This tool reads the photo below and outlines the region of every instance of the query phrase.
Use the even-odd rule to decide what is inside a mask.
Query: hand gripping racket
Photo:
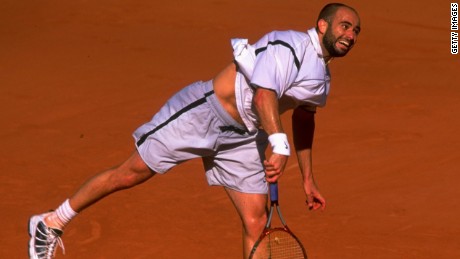
[[[290,230],[287,226],[281,213],[278,202],[278,187],[277,183],[269,184],[270,194],[270,198],[271,204],[267,222],[261,235],[252,248],[249,258],[250,259],[306,259],[307,255],[303,246],[299,240]],[[280,220],[283,226],[272,228],[271,225],[272,218],[275,207]]]

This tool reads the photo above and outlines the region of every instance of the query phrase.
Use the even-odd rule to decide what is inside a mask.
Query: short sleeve
[[[296,63],[295,53],[292,47],[290,47],[287,43],[280,41],[269,42],[266,47],[258,48],[256,51],[256,59],[252,76],[250,81],[253,87],[260,87],[273,90],[277,93],[278,98],[281,98],[295,80],[298,70]]]

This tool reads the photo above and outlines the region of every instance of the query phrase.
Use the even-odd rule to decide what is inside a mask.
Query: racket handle
[[[269,184],[270,194],[270,200],[272,203],[275,202],[277,203],[278,201],[278,184],[276,183],[271,183]]]

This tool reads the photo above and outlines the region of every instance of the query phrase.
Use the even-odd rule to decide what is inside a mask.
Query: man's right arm
[[[269,136],[274,136],[273,134],[279,133],[284,134],[280,118],[277,95],[275,91],[261,87],[257,87],[254,94],[253,103],[262,126]],[[264,163],[266,174],[266,178],[268,182],[276,182],[283,172],[289,156],[277,153],[275,148],[274,151],[270,156],[268,160],[264,161]],[[287,141],[285,144],[288,152],[290,150]]]

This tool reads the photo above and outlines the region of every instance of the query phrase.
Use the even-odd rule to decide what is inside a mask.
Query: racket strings
[[[264,238],[259,245],[252,258],[256,259],[302,259],[306,258],[302,247],[297,240],[289,233],[285,231],[274,231],[264,237]]]

